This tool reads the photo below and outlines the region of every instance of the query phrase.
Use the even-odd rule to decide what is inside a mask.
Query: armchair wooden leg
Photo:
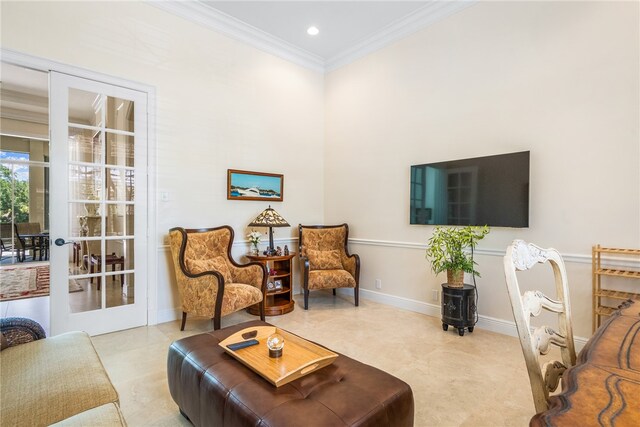
[[[260,315],[260,319],[261,321],[265,321],[265,305],[264,298],[259,304]]]
[[[221,327],[221,321],[219,313],[213,316],[214,330],[219,330]]]
[[[180,331],[184,331],[187,315],[186,311],[185,313],[184,311],[182,314],[182,319]]]
[[[359,306],[359,288],[357,285],[354,289],[354,293],[355,305],[356,307]]]
[[[333,295],[336,296],[336,289],[334,288],[331,290],[333,291]]]
[[[307,310],[308,308],[308,303],[309,291],[310,290],[306,289],[304,291],[304,309]]]

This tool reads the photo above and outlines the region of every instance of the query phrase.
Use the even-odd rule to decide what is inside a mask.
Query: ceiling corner
[[[258,49],[317,72],[324,73],[332,71],[385,47],[397,41],[429,26],[451,15],[476,4],[479,0],[462,0],[450,1],[434,0],[384,27],[336,55],[327,59],[292,44],[244,22],[213,7],[199,0],[183,1],[156,1],[152,0],[148,3],[165,11],[176,15],[250,45]]]
[[[158,8],[203,26],[250,45],[258,49],[317,72],[325,73],[324,59],[318,56],[297,47],[211,7],[197,0],[192,1],[149,1],[148,3]]]
[[[325,66],[326,72],[331,72],[358,59],[383,48],[393,43],[433,24],[449,16],[477,3],[479,0],[463,0],[459,1],[432,1],[423,7],[394,22],[342,52],[326,60]]]

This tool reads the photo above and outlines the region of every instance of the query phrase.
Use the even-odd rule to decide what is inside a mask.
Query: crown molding
[[[324,73],[325,69],[323,58],[291,44],[207,5],[197,0],[191,1],[149,1],[148,3],[167,12],[171,13],[250,45],[258,49],[294,63],[318,72]]]
[[[356,60],[385,47],[399,40],[425,28],[451,15],[477,3],[478,0],[437,1],[431,1],[431,2],[410,14],[403,17],[393,22],[374,34],[364,39],[342,52],[327,60],[325,64],[325,72],[333,71]]]
[[[478,0],[435,1],[430,2],[423,7],[393,22],[370,36],[365,38],[351,47],[327,60],[325,64],[325,72],[333,71],[356,60],[385,47],[397,41],[438,22],[451,15],[476,4]]]
[[[333,71],[362,57],[389,45],[470,6],[474,5],[479,0],[459,0],[451,1],[433,0],[424,6],[386,26],[381,30],[362,40],[353,46],[325,61],[323,58],[298,47],[205,4],[198,0],[184,1],[168,1],[148,0],[148,3],[158,8],[213,30],[250,45],[258,49],[315,71],[323,73]]]
[[[0,87],[0,96],[4,103],[22,104],[37,108],[48,109],[48,97],[34,94],[23,91],[16,90]]]
[[[48,113],[43,113],[39,112],[29,111],[12,108],[3,107],[0,111],[0,118],[4,119],[8,119],[21,121],[40,124],[49,124],[49,117]]]

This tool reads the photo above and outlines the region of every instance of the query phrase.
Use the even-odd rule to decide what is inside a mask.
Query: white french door
[[[147,324],[147,167],[147,93],[51,71],[50,75],[51,185],[50,190],[51,216],[50,220],[51,258],[51,335],[73,330],[83,330],[93,335],[130,328]]]

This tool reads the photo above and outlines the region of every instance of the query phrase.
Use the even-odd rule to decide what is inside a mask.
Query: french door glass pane
[[[107,308],[131,304],[134,304],[135,300],[134,295],[134,273],[121,274],[115,273],[112,275],[106,277],[107,286],[106,293],[106,304]]]
[[[68,140],[69,148],[69,160],[73,162],[98,163],[102,163],[102,140],[101,136],[102,132],[91,129],[78,128],[74,127],[69,127],[69,136]]]
[[[91,278],[77,279],[73,277],[69,277],[69,304],[71,313],[76,313],[96,310],[100,309],[102,304],[100,291],[97,291],[95,283],[98,278]]]
[[[135,102],[119,98],[111,97],[107,97],[107,128],[131,132],[134,132],[134,103]]]
[[[96,93],[70,88],[69,91],[69,122],[72,123],[93,126],[102,126],[103,122],[102,118],[103,106],[103,96]]]
[[[101,228],[100,205],[96,203],[69,203],[69,237],[101,236]]]
[[[134,233],[134,212],[133,205],[117,204],[108,204],[106,208],[108,213],[107,220],[107,225],[106,236],[132,236]]]
[[[106,168],[107,184],[107,200],[114,201],[133,201],[134,191],[134,171],[129,169],[124,169]]]
[[[132,270],[134,267],[134,250],[133,239],[117,239],[113,240],[106,240],[106,254],[116,260],[115,262],[122,264],[117,266],[117,270]]]
[[[73,200],[94,200],[99,201],[102,197],[102,172],[101,167],[77,165],[69,165],[69,198]]]
[[[130,167],[134,166],[134,137],[130,135],[114,134],[115,133],[106,132],[107,157],[106,162],[108,165],[121,166],[126,166]]]

